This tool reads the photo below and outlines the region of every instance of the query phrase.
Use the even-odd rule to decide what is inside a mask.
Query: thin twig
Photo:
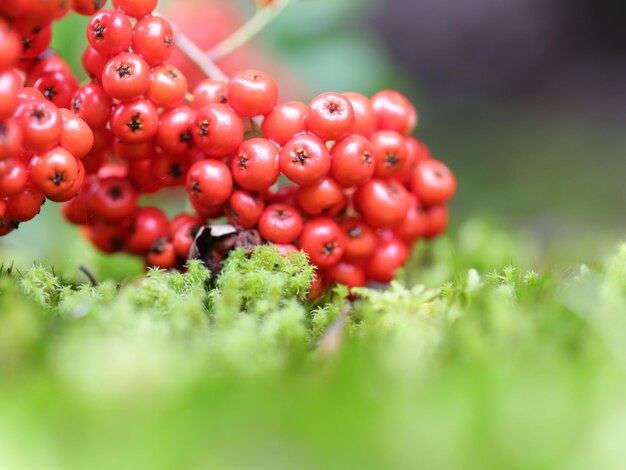
[[[278,0],[277,2],[268,5],[261,8],[245,23],[236,31],[221,42],[208,51],[208,55],[213,61],[217,61],[230,54],[250,40],[260,32],[273,20],[282,13],[291,2],[291,0]]]
[[[207,77],[213,79],[228,82],[228,76],[216,65],[212,59],[175,25],[170,22],[175,36],[175,45],[193,62],[198,66]],[[155,12],[156,15],[161,16],[159,12]]]
[[[98,283],[95,277],[91,271],[83,265],[79,265],[78,268],[81,272],[85,274],[85,275],[89,280],[91,284],[93,287],[97,287]]]

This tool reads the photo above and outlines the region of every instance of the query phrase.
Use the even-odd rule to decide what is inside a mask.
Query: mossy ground
[[[409,267],[387,291],[359,290],[359,299],[353,302],[341,336],[327,331],[346,307],[348,291],[339,287],[316,303],[306,299],[312,271],[301,254],[284,259],[265,246],[249,258],[234,252],[220,278],[212,280],[201,264],[191,263],[186,274],[152,271],[144,278],[123,283],[106,281],[95,287],[64,281],[42,265],[0,277],[0,460],[5,468],[350,468],[429,467],[588,468],[590,464],[619,468],[624,454],[620,439],[626,429],[626,348],[622,339],[626,326],[626,246],[618,246],[603,264],[534,271],[520,262],[513,265],[506,260],[532,258],[532,248],[478,221],[462,227],[457,236],[418,249]]]

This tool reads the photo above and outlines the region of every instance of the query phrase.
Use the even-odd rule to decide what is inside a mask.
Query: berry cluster
[[[147,265],[168,268],[181,267],[188,256],[198,230],[209,221],[224,217],[240,230],[256,230],[264,241],[272,243],[283,253],[303,249],[325,280],[358,287],[370,280],[387,283],[408,258],[409,246],[419,238],[433,238],[446,230],[448,215],[446,204],[456,190],[456,181],[451,171],[411,134],[417,124],[416,110],[402,94],[387,89],[370,98],[357,93],[324,93],[307,104],[295,101],[278,102],[278,86],[266,72],[245,69],[225,81],[206,79],[190,91],[184,73],[167,62],[175,43],[172,28],[166,19],[152,15],[157,0],[113,0],[114,9],[100,10],[98,2],[73,1],[73,9],[91,16],[87,29],[88,46],[82,61],[91,82],[80,87],[61,59],[44,55],[28,65],[24,90],[15,72],[7,72],[13,80],[10,91],[0,78],[0,94],[15,97],[15,105],[5,113],[0,144],[0,162],[18,169],[24,181],[18,192],[5,200],[6,221],[20,220],[14,207],[42,202],[45,197],[62,202],[65,219],[82,226],[83,233],[96,247],[106,252],[122,251],[143,256]],[[169,219],[160,208],[140,205],[142,195],[174,187],[184,187],[192,210]],[[19,149],[7,149],[11,132],[21,134]],[[7,64],[9,68],[21,58],[18,50]],[[20,43],[13,31],[5,27],[4,32]],[[6,186],[0,178],[0,196]],[[53,135],[52,116],[57,118]],[[27,202],[11,202],[16,197]]]
[[[19,223],[29,220],[36,216],[46,199],[58,202],[67,201],[79,192],[85,176],[85,169],[81,160],[89,151],[93,142],[93,133],[87,124],[68,109],[71,96],[78,87],[78,82],[65,62],[47,51],[51,38],[51,23],[67,13],[72,4],[65,1],[18,1],[0,2],[0,235],[5,235],[18,227]]]

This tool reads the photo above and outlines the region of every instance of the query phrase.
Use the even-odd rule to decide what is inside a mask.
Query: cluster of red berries
[[[91,148],[93,140],[92,131],[86,123],[67,109],[72,94],[78,87],[78,83],[65,61],[46,52],[51,40],[51,22],[67,14],[71,4],[65,1],[38,1],[16,0],[12,1],[0,1],[0,235],[5,235],[18,227],[19,223],[29,220],[36,216],[46,199],[58,202],[66,201],[74,197],[82,186],[86,171],[81,160]]]
[[[433,238],[446,230],[448,215],[446,204],[457,188],[453,173],[410,134],[418,124],[416,110],[402,94],[387,89],[369,98],[357,93],[324,93],[307,104],[295,101],[279,103],[277,83],[263,71],[245,70],[232,76],[228,82],[206,79],[190,92],[183,72],[167,63],[175,41],[169,21],[152,14],[157,0],[113,0],[115,9],[99,10],[97,2],[74,2],[73,7],[88,3],[95,11],[81,11],[92,15],[87,28],[88,47],[83,56],[83,65],[91,80],[81,88],[62,61],[54,56],[40,58],[28,66],[25,84],[33,87],[18,92],[21,82],[11,88],[16,104],[4,117],[25,136],[15,159],[26,181],[18,194],[25,198],[64,200],[63,215],[72,223],[79,224],[90,241],[104,252],[122,251],[143,256],[147,265],[165,268],[182,267],[198,230],[210,220],[224,217],[238,229],[257,230],[264,241],[273,243],[282,253],[303,249],[325,280],[358,287],[370,280],[387,283],[408,258],[410,245],[419,238]],[[182,213],[171,219],[158,207],[141,207],[140,196],[173,187],[185,187],[193,213]],[[40,126],[42,112],[59,117],[58,134],[33,141],[24,130]],[[13,195],[6,200],[8,221],[19,220],[11,210]],[[3,143],[0,139],[0,160],[6,161]],[[0,96],[6,89],[0,78]],[[4,187],[0,178],[0,197]]]

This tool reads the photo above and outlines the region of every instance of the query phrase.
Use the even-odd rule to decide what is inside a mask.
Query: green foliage
[[[581,462],[594,462],[605,452],[592,432],[626,429],[626,420],[606,421],[624,402],[626,353],[621,336],[626,329],[626,245],[602,266],[564,271],[531,269],[510,262],[534,252],[483,223],[462,228],[456,241],[445,239],[419,251],[401,279],[384,290],[354,289],[352,293],[340,285],[315,302],[307,300],[313,271],[302,253],[282,257],[270,246],[233,252],[216,280],[199,261],[190,262],[185,273],[150,270],[146,276],[120,284],[108,280],[95,286],[71,284],[40,264],[22,272],[4,272],[0,282],[0,421],[11,424],[9,436],[0,431],[0,452],[11,468],[39,467],[60,468],[88,466],[98,460],[103,468],[189,466],[270,467],[408,467],[420,462],[429,467],[501,467],[513,461],[516,468],[569,466],[573,455]],[[487,258],[474,266],[475,251],[492,241]],[[27,459],[19,454],[21,441],[33,447]],[[81,452],[67,452],[64,440],[72,440]],[[240,453],[241,440],[255,442]],[[421,278],[426,284],[405,281]]]

